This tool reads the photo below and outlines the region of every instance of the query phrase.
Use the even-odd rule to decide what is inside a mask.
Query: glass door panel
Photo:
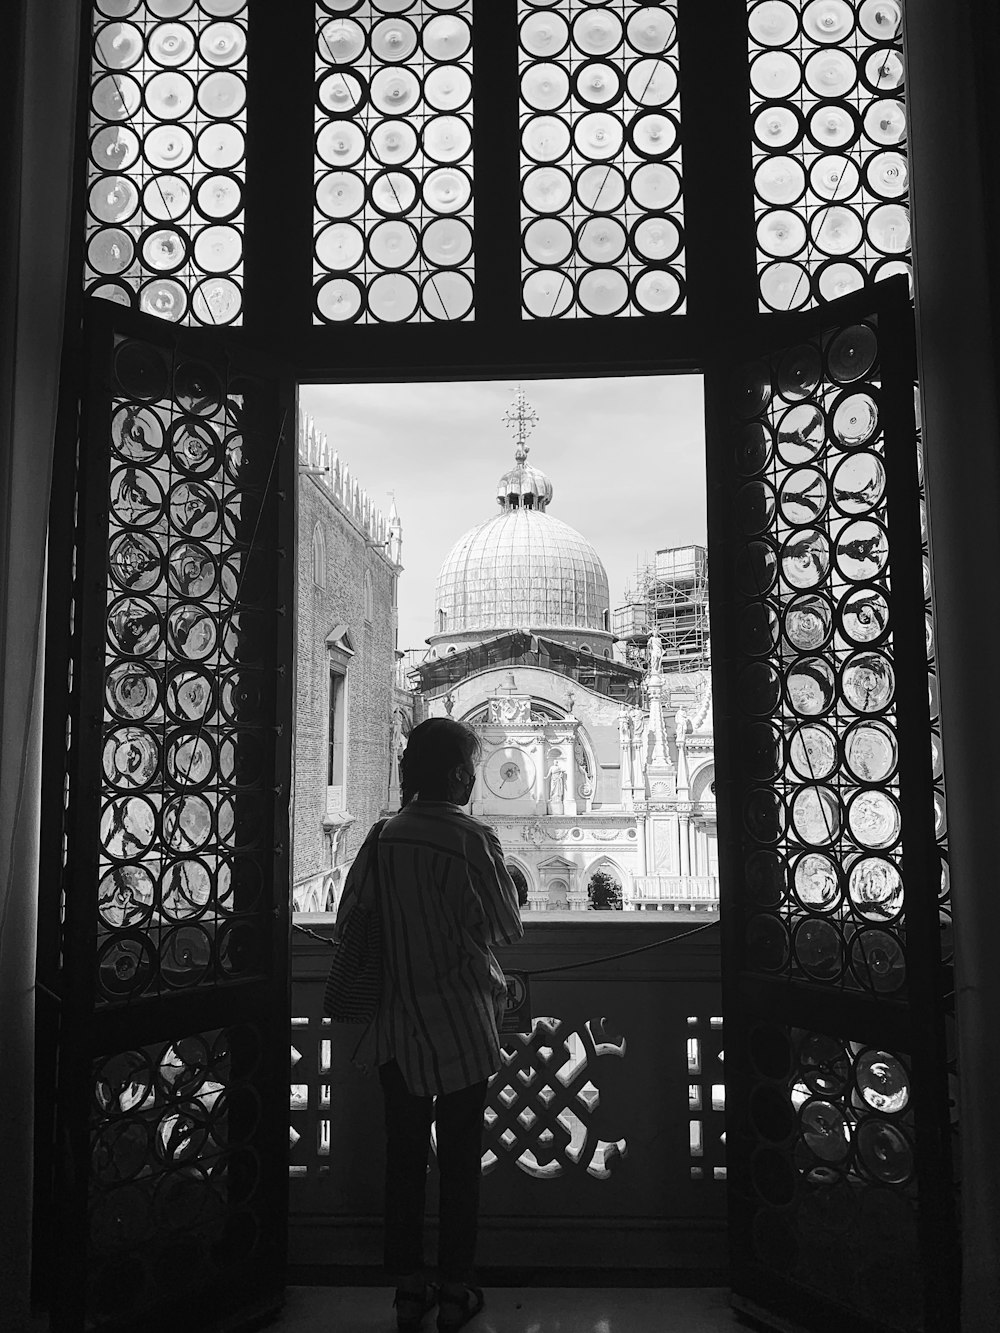
[[[289,667],[290,450],[281,445],[294,420],[288,385],[231,346],[95,300],[87,317],[89,372],[82,401],[75,565],[76,705],[71,714],[63,870],[63,1012],[59,1090],[58,1245],[69,1267],[55,1297],[54,1327],[202,1327],[220,1311],[259,1310],[280,1298],[284,1258],[284,1014],[287,985],[287,821],[289,733],[281,678]]]
[[[935,836],[911,345],[912,330],[905,279],[784,324],[781,345],[715,377],[710,467],[714,472],[713,631],[721,779],[719,791],[729,1102],[727,1134],[734,1292],[739,1303],[823,1327],[831,1309],[850,1327],[920,1328],[948,1292],[948,1112],[942,1041],[943,992],[937,905],[941,871]]]

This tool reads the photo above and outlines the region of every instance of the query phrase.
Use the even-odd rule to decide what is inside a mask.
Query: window
[[[407,5],[356,6],[328,0],[317,5],[314,246],[315,324],[353,322],[368,323],[463,319],[472,309],[473,214],[471,0],[451,0],[446,6],[423,0]]]
[[[337,664],[331,663],[329,670],[328,711],[328,762],[327,785],[333,808],[339,808],[342,803],[345,773],[346,691],[346,672]],[[334,797],[335,792],[340,794]]]
[[[231,17],[242,7],[209,0],[193,5],[129,3],[102,0],[94,7],[86,267],[88,292],[169,320],[213,327],[242,322],[243,242],[243,189],[245,170],[247,12]],[[184,22],[160,20],[183,14]]]
[[[366,621],[370,623],[374,617],[374,590],[372,574],[370,570],[366,570],[364,578],[364,617]]]
[[[659,314],[683,311],[685,302],[677,32],[674,1],[637,8],[624,0],[556,0],[543,8],[531,0],[522,0],[520,38],[521,203],[523,303],[526,318]]]
[[[312,545],[312,577],[315,587],[326,588],[326,546],[325,535],[321,524],[317,522],[314,527]]]
[[[909,271],[910,239],[901,8],[896,0],[869,0],[855,7],[837,0],[806,5],[800,16],[790,3],[758,3],[749,15],[750,69],[758,280],[762,310],[788,310],[826,302],[862,287],[870,274],[878,278]]]

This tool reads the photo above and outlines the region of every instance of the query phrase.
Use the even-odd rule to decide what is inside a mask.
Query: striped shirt
[[[395,1058],[410,1092],[421,1097],[453,1092],[487,1079],[500,1065],[498,1023],[506,991],[505,977],[489,946],[512,942],[523,934],[515,888],[494,832],[453,803],[415,800],[384,824],[378,843],[379,907],[382,923],[384,976],[381,1008],[376,1023],[376,1057],[379,1064]]]

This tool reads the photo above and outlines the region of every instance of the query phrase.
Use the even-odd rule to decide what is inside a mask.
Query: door
[[[64,834],[59,883],[62,958],[48,975],[59,1002],[52,1304],[54,1329],[234,1327],[280,1303],[285,1258],[287,1106],[289,701],[293,668],[293,397],[290,385],[219,330],[208,337],[99,301],[90,301],[86,320],[75,533],[53,535],[53,560],[73,560],[71,676]]]
[[[904,281],[895,279],[806,315],[783,318],[773,344],[710,375],[710,542],[726,1029],[727,1131],[732,1287],[738,1307],[814,1329],[914,1329],[946,1326],[956,1305],[944,1026],[948,981],[941,959],[939,912],[945,905],[932,759],[911,312]]]

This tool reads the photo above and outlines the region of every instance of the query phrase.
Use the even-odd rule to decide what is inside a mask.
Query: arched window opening
[[[326,588],[326,559],[327,555],[325,535],[321,524],[317,522],[314,527],[312,545],[312,577],[315,587]]]
[[[517,891],[518,903],[521,908],[527,907],[529,891],[527,880],[525,875],[521,868],[515,864],[509,864],[508,869]]]
[[[594,871],[587,884],[588,909],[597,911],[608,910],[622,910],[623,902],[622,886],[618,878],[605,868]]]

